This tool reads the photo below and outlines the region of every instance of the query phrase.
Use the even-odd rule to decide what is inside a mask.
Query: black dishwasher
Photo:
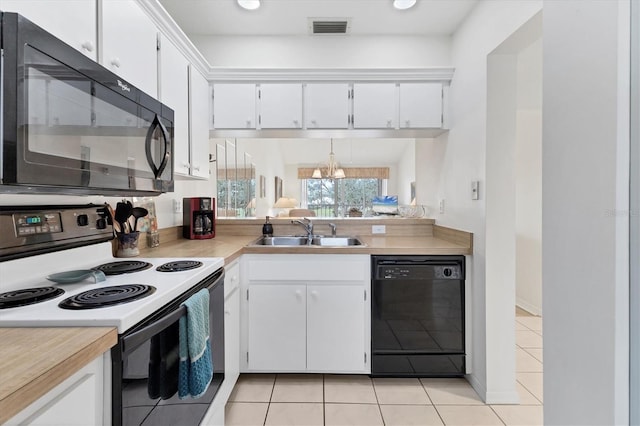
[[[399,255],[394,256],[372,256],[372,290],[371,305],[372,321],[371,325],[372,335],[372,376],[403,377],[452,377],[465,375],[465,325],[464,304],[465,256],[447,256]]]

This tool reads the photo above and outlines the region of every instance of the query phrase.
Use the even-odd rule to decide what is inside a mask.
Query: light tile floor
[[[431,379],[373,378],[359,375],[285,374],[242,374],[226,406],[226,426],[293,425],[297,426],[318,425],[385,425],[389,426],[432,425],[543,425],[542,384],[542,318],[530,315],[524,311],[516,309],[516,369],[517,387],[521,400],[519,405],[485,405],[465,379]]]

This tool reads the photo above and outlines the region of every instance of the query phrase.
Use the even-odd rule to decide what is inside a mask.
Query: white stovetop
[[[224,265],[224,258],[189,258],[203,263],[202,267],[182,272],[159,273],[155,268],[177,258],[134,258],[124,259],[111,257],[111,243],[102,243],[97,245],[73,249],[0,263],[0,293],[18,289],[52,286],[64,289],[64,294],[47,301],[25,306],[0,310],[0,327],[86,326],[116,326],[119,334],[123,332],[192,287]],[[66,298],[84,291],[97,288],[125,284],[145,284],[154,286],[157,290],[151,295],[129,303],[95,309],[81,310],[71,310],[59,308],[57,304]],[[79,269],[93,268],[104,263],[124,260],[146,261],[154,266],[144,271],[106,277],[106,281],[94,283],[92,278],[76,284],[55,284],[44,277],[53,273]]]

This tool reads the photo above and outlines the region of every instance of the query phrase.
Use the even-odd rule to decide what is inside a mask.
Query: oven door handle
[[[122,343],[122,353],[125,355],[129,354],[135,350],[140,345],[152,337],[176,322],[184,315],[188,312],[186,306],[180,306],[179,308],[158,320],[135,332],[122,338],[121,345]]]
[[[179,307],[166,315],[147,325],[143,328],[130,334],[123,336],[121,340],[121,350],[123,355],[127,355],[134,351],[137,347],[174,323],[179,320],[181,316],[186,315],[188,309],[184,306],[180,305]],[[224,269],[221,269],[218,276],[209,284],[205,287],[211,293],[216,286],[221,282],[224,282]]]

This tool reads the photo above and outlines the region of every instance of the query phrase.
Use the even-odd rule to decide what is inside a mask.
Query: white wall
[[[181,226],[183,223],[182,213],[173,213],[173,200],[178,200],[181,204],[183,197],[216,197],[215,179],[209,180],[175,180],[175,192],[167,193],[152,198],[155,202],[159,228],[166,228],[176,226]],[[90,203],[101,204],[106,202],[115,208],[116,203],[124,198],[122,197],[84,196],[54,195],[33,194],[2,194],[0,197],[0,205],[44,205],[48,204],[57,205],[86,204]],[[125,199],[133,200],[132,196]]]
[[[542,229],[544,369],[544,423],[550,425],[628,425],[629,337],[628,224],[629,202],[629,76],[629,1],[554,1],[544,1],[543,28],[543,204]]]
[[[411,182],[415,182],[415,154],[416,150],[415,145],[415,141],[408,144],[397,166],[397,174],[396,179],[397,183],[396,192],[398,196],[398,204],[410,204],[411,200]]]
[[[445,134],[436,139],[416,139],[415,148],[415,170],[416,192],[416,203],[424,205],[428,208],[427,216],[433,218],[439,218],[438,201],[442,195],[442,188],[443,168],[444,158],[446,154],[448,135]]]
[[[542,244],[541,240],[542,210],[542,180],[541,176],[542,160],[542,39],[540,38],[517,55],[517,97],[515,153],[516,235],[516,304],[534,314],[542,315]]]
[[[451,62],[450,49],[452,40],[446,36],[433,37],[405,36],[223,36],[214,37],[194,35],[190,38],[210,64],[215,68],[412,68],[450,66]]]
[[[491,340],[491,336],[498,337],[513,332],[513,322],[504,309],[510,308],[512,319],[514,296],[504,295],[485,281],[485,201],[483,193],[485,174],[487,99],[487,55],[542,8],[542,1],[485,1],[479,3],[452,38],[452,61],[456,70],[451,86],[451,129],[447,136],[440,136],[435,142],[445,143],[446,151],[443,157],[438,196],[445,199],[445,213],[433,215],[441,224],[474,232],[474,255],[468,263],[467,275],[468,299],[472,329],[470,383],[488,403],[499,402],[513,398],[513,371],[504,367],[513,364],[513,347],[504,347]],[[472,201],[470,194],[470,182],[480,180],[480,200]]]

